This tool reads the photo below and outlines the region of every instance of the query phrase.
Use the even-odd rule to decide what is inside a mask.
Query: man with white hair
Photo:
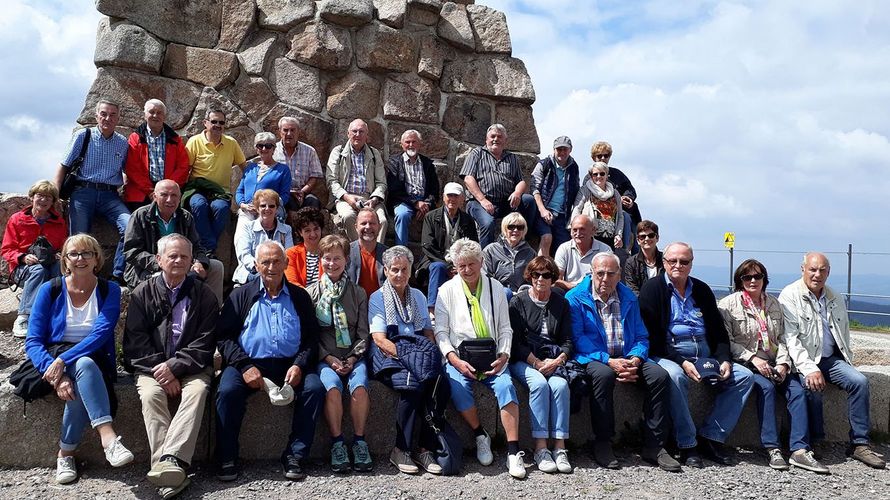
[[[165,122],[167,111],[166,105],[158,99],[149,99],[144,106],[144,114],[145,122],[138,126],[129,136],[127,160],[125,166],[126,181],[123,192],[123,200],[131,211],[150,203],[156,182],[166,179],[173,180],[182,188],[188,180],[190,167],[188,155],[183,139]]]
[[[422,221],[427,213],[436,206],[439,189],[439,180],[432,160],[419,152],[423,145],[422,135],[417,130],[409,129],[402,134],[400,141],[402,152],[393,154],[389,159],[386,169],[387,187],[388,187],[387,206],[394,217],[396,245],[407,245],[410,225],[412,221]]]
[[[289,199],[286,205],[287,210],[296,211],[303,207],[309,207],[322,208],[319,200],[312,192],[318,183],[324,176],[316,150],[308,144],[299,141],[300,129],[298,120],[290,116],[282,116],[278,122],[278,131],[280,139],[276,146],[273,156],[273,160],[287,165],[290,170],[292,179],[292,186]]]

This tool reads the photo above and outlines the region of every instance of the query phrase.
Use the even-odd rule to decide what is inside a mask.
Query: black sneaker
[[[292,455],[288,455],[283,463],[284,475],[287,479],[295,481],[302,481],[307,476],[303,470],[299,459]]]
[[[239,471],[236,462],[231,461],[220,464],[217,473],[217,478],[218,480],[227,482],[236,480],[239,474]]]

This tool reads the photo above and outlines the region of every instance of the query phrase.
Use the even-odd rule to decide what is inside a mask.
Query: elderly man
[[[570,239],[567,227],[573,204],[580,186],[579,167],[571,155],[572,141],[566,136],[560,136],[553,142],[553,154],[540,160],[532,172],[532,193],[536,203],[538,215],[535,221],[531,221],[540,236],[539,255],[550,256],[552,246],[558,247]]]
[[[458,183],[450,182],[445,185],[443,192],[444,203],[442,207],[432,210],[424,217],[421,240],[423,254],[418,269],[418,280],[422,282],[424,270],[428,273],[428,284],[427,305],[433,315],[439,288],[456,274],[454,266],[449,254],[450,246],[463,237],[478,242],[478,237],[475,223],[463,209],[464,199],[464,190]]]
[[[294,410],[289,441],[281,456],[285,478],[292,480],[303,480],[305,475],[301,461],[308,456],[314,437],[317,418],[324,399],[324,388],[316,372],[319,326],[312,300],[304,288],[287,282],[283,276],[287,261],[285,250],[277,241],[265,241],[256,250],[256,264],[260,277],[234,290],[225,303],[219,319],[217,334],[223,365],[216,400],[217,420],[216,433],[217,437],[216,454],[219,467],[217,478],[223,481],[234,481],[238,475],[239,436],[249,394],[274,384],[277,388],[288,384],[293,390]]]
[[[221,305],[223,296],[223,264],[219,260],[210,258],[200,242],[192,214],[180,207],[181,194],[179,186],[175,181],[166,179],[158,182],[155,186],[153,194],[154,201],[150,205],[139,208],[132,215],[128,224],[124,239],[124,254],[127,262],[124,277],[127,285],[133,289],[141,282],[147,280],[161,271],[158,259],[154,257],[158,252],[158,243],[161,238],[174,233],[181,235],[190,241],[192,250],[189,255],[194,256],[194,262],[190,263],[189,272],[206,281]]]
[[[214,334],[219,312],[217,297],[207,286],[190,276],[192,257],[192,243],[184,236],[174,233],[165,236],[158,241],[157,263],[162,273],[135,288],[129,303],[123,342],[124,363],[128,370],[134,371],[151,453],[151,469],[148,474],[149,481],[158,486],[161,498],[170,498],[180,493],[190,483],[184,471],[192,460],[210,385],[213,355],[215,344]],[[170,399],[179,399],[178,407],[171,419]]]
[[[554,259],[560,271],[560,275],[555,285],[564,290],[572,290],[590,271],[590,265],[594,256],[601,252],[611,252],[611,248],[594,238],[594,221],[588,216],[582,214],[575,216],[572,220],[570,228],[571,240],[560,245],[557,249]]]
[[[881,469],[886,468],[886,462],[870,449],[868,434],[870,428],[869,383],[867,378],[852,366],[853,352],[851,348],[848,316],[843,298],[826,285],[830,272],[830,263],[826,256],[820,253],[812,252],[806,254],[801,267],[802,278],[785,287],[778,298],[783,309],[786,340],[790,357],[806,389],[809,409],[811,438],[814,443],[825,438],[822,404],[822,392],[828,383],[835,384],[847,393],[851,443],[848,454],[870,467]]]
[[[315,148],[299,140],[300,132],[298,120],[290,116],[284,116],[278,120],[278,128],[280,140],[277,144],[273,156],[273,160],[287,165],[290,170],[292,179],[292,186],[286,208],[294,212],[305,206],[319,208],[321,204],[319,200],[312,192],[319,180],[323,179],[324,175]]]
[[[644,409],[645,427],[643,459],[665,470],[675,472],[681,470],[681,465],[663,448],[669,431],[668,410],[670,382],[666,370],[648,359],[649,344],[648,333],[641,317],[637,298],[629,288],[620,282],[620,259],[613,253],[602,252],[593,257],[592,276],[587,276],[566,295],[572,315],[572,333],[575,359],[583,368],[591,384],[590,416],[595,438],[594,458],[603,468],[618,469],[618,462],[612,450],[611,440],[615,432],[613,397],[616,382],[641,385],[647,392]]]
[[[76,186],[70,195],[68,209],[70,234],[90,233],[94,217],[98,214],[117,227],[120,237],[115,254],[112,277],[122,285],[124,268],[123,239],[130,213],[118,194],[118,190],[123,183],[124,168],[128,152],[127,139],[115,131],[120,119],[118,103],[103,99],[97,102],[95,110],[97,126],[85,128],[75,132],[65,157],[59,167],[55,181],[57,188],[61,188],[66,173],[78,162],[82,162],[76,177]]]
[[[681,452],[681,459],[688,467],[703,467],[703,462],[695,446],[709,459],[722,465],[732,465],[732,459],[722,447],[737,422],[752,388],[753,376],[749,369],[731,361],[729,338],[713,292],[704,282],[689,276],[692,268],[693,250],[687,243],[677,242],[668,245],[663,254],[665,271],[644,284],[639,296],[642,316],[650,336],[650,352],[654,360],[668,372],[672,382],[671,395],[671,411],[676,442]],[[713,409],[697,432],[689,409],[687,397],[690,380],[696,383],[706,382],[718,390]],[[713,370],[713,376],[708,376],[707,370]],[[704,378],[699,370],[706,372]]]
[[[502,124],[492,124],[486,132],[486,145],[473,149],[467,157],[459,174],[472,198],[467,204],[467,211],[477,222],[480,244],[484,248],[498,237],[497,219],[512,211],[520,210],[526,221],[534,221],[536,216],[534,198],[525,192],[528,184],[522,179],[518,157],[506,149],[507,141],[507,131]]]
[[[197,229],[203,247],[212,254],[216,251],[220,235],[226,228],[227,222],[230,217],[231,184],[232,168],[245,166],[245,158],[241,147],[233,137],[224,134],[226,116],[221,110],[212,108],[207,111],[204,121],[205,130],[189,139],[186,146],[192,171],[189,180],[184,189],[185,202],[194,216]]]
[[[368,144],[368,124],[360,119],[356,119],[348,126],[348,142],[344,145],[338,145],[331,151],[327,164],[326,178],[331,195],[329,207],[335,207],[350,240],[355,241],[358,237],[356,230],[356,214],[364,207],[369,207],[377,212],[380,228],[378,241],[382,243],[385,238],[387,223],[384,205],[387,189],[384,161],[380,151]]]
[[[412,220],[422,221],[428,212],[435,207],[440,185],[432,160],[418,152],[422,147],[422,136],[417,130],[409,129],[402,134],[400,141],[402,152],[394,154],[390,157],[386,167],[386,174],[388,190],[387,206],[394,215],[396,245],[408,245],[409,229]]]
[[[369,207],[360,209],[356,218],[355,231],[359,238],[351,243],[347,268],[347,275],[352,282],[357,284],[363,288],[369,297],[380,288],[386,279],[384,271],[384,265],[382,256],[387,247],[379,242],[379,234],[382,226],[378,218],[379,212]]]
[[[149,99],[144,106],[144,114],[145,122],[137,127],[130,135],[128,140],[129,150],[125,167],[126,181],[122,197],[130,210],[134,210],[151,202],[154,188],[157,182],[166,179],[174,180],[181,188],[187,182],[190,169],[190,161],[182,139],[165,121],[167,109],[164,103],[157,99]]]

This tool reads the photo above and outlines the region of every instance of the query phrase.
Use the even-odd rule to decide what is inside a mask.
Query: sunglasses
[[[516,225],[510,224],[512,225],[507,225],[507,229],[510,230],[518,230],[520,231],[525,229],[525,226],[523,225]]]
[[[672,267],[674,266],[683,267],[689,266],[693,260],[679,259],[663,259],[663,262],[667,264]]]
[[[638,240],[643,241],[649,239],[653,239],[653,240],[658,238],[658,235],[655,233],[639,233],[637,237]]]
[[[750,281],[759,281],[763,279],[764,279],[764,275],[760,273],[756,273],[758,274],[750,274],[741,276],[741,281],[745,282]]]
[[[261,204],[260,203],[259,208],[263,209],[267,209],[270,208],[275,209],[277,208],[277,204]]]
[[[530,275],[533,279],[537,279],[552,280],[554,277],[552,273],[548,272],[531,272]]]
[[[96,254],[92,251],[84,251],[80,252],[69,252],[64,255],[70,260],[76,260],[80,258],[87,260],[92,259]]]
[[[592,156],[595,159],[601,159],[599,158],[607,159],[611,157],[611,154],[596,154]]]
[[[213,125],[225,125],[226,121],[224,120],[206,120]]]
[[[604,172],[594,172],[590,174],[592,178],[593,177],[606,177],[608,174]]]
[[[273,149],[275,148],[275,144],[273,143],[271,144],[257,144],[254,146],[258,149]]]

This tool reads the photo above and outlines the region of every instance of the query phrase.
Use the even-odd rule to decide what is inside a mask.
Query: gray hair
[[[259,254],[262,249],[268,247],[275,247],[281,251],[282,256],[286,256],[286,250],[283,245],[279,241],[275,240],[266,240],[257,245],[254,255],[255,259],[258,259]]]
[[[167,112],[167,108],[164,102],[155,98],[153,98],[146,101],[144,105],[143,111],[148,111],[152,107],[160,107],[165,114]]]
[[[607,252],[600,252],[596,254],[593,258],[591,262],[591,269],[599,261],[608,259],[613,261],[619,269],[619,273],[621,270],[621,264],[620,259],[614,252],[609,251]]]
[[[191,241],[187,238],[181,234],[177,233],[171,233],[159,239],[157,243],[157,254],[162,255],[166,252],[168,245],[169,245],[177,241],[185,242],[189,250],[189,252],[193,254],[193,246]]]
[[[106,98],[101,98],[103,99],[98,100],[95,106],[95,113],[97,113],[98,115],[99,109],[103,104],[112,106],[119,110],[120,109],[120,105],[116,102]]]
[[[507,135],[507,131],[504,125],[503,125],[499,123],[495,123],[495,124],[490,125],[486,131],[486,136],[493,130],[497,130],[501,134],[506,137]]]
[[[827,256],[820,252],[812,251],[805,253],[803,257],[802,266],[806,266],[809,259],[815,257],[820,257],[825,260],[826,265],[830,268],[830,262]]]
[[[474,259],[479,262],[483,262],[483,254],[481,246],[478,242],[465,238],[461,238],[454,242],[450,248],[449,252],[452,262],[456,264],[458,261],[468,259]]]
[[[299,122],[295,117],[289,116],[283,116],[278,120],[277,125],[280,129],[283,123],[292,123],[298,127],[299,129]]]
[[[671,248],[675,246],[687,248],[689,250],[690,256],[694,256],[693,249],[691,245],[685,242],[677,241],[671,243],[667,245],[663,251],[663,255],[668,253]]]
[[[400,138],[400,142],[405,140],[406,137],[410,135],[414,135],[416,136],[418,140],[422,142],[423,140],[422,134],[418,131],[414,129],[407,129],[409,130],[404,131]]]
[[[409,268],[413,266],[414,256],[412,252],[406,247],[402,245],[398,245],[387,249],[383,253],[382,257],[384,268],[388,268],[393,264],[395,260],[403,258],[408,260]]]
[[[586,226],[591,227],[595,225],[593,218],[585,214],[581,213],[577,214],[573,217],[572,218],[570,222],[570,226],[574,224],[574,222],[580,218],[584,218],[588,221],[587,222]]]
[[[255,135],[254,144],[259,144],[263,142],[270,141],[274,142],[278,139],[273,133],[269,132],[260,132]]]
[[[595,169],[601,170],[607,174],[609,173],[609,167],[607,163],[597,161],[599,162],[596,162],[591,166],[590,171],[592,171]]]

